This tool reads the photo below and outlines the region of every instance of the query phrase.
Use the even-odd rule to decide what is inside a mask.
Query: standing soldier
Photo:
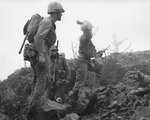
[[[70,99],[75,99],[75,96],[80,89],[81,88],[83,87],[85,82],[86,82],[88,75],[88,66],[91,60],[91,58],[95,57],[95,56],[99,55],[99,52],[96,52],[95,46],[93,44],[91,40],[93,35],[92,34],[92,30],[93,26],[92,25],[89,21],[86,20],[82,22],[78,21],[77,20],[77,24],[81,25],[81,31],[84,33],[80,36],[79,41],[80,39],[79,50],[78,52],[79,54],[77,61],[76,78],[76,82],[74,86],[69,95]]]
[[[51,59],[53,64],[52,69],[52,73],[53,73],[57,74],[55,75],[54,88],[55,90],[54,91],[55,100],[60,103],[64,103],[65,99],[65,84],[69,82],[71,78],[71,73],[69,65],[66,60],[65,55],[64,53],[59,54],[57,49],[55,46],[51,48]],[[54,69],[55,71],[55,72],[53,71]],[[58,58],[57,56],[58,54]],[[50,90],[49,92],[51,92]]]
[[[49,51],[52,45],[53,46],[55,44],[56,40],[56,36],[55,29],[56,29],[55,22],[57,21],[61,21],[62,14],[64,11],[64,10],[61,4],[56,2],[51,2],[48,7],[47,12],[50,16],[42,19],[40,23],[36,34],[34,38],[34,42],[38,55],[38,62],[34,65],[36,76],[36,81],[34,89],[33,94],[30,101],[29,107],[35,106],[37,108],[41,107],[44,101],[44,94],[46,89],[46,85],[47,81],[52,82],[52,78],[51,67],[51,63],[49,55],[50,55]]]

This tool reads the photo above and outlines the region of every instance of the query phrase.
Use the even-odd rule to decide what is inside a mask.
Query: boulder
[[[0,113],[0,120],[9,120],[9,117],[7,115]]]
[[[144,106],[138,106],[136,109],[136,110],[131,119],[132,120],[150,120],[150,107]]]

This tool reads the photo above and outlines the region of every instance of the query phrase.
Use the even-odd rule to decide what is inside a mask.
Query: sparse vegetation
[[[136,70],[142,72],[142,74],[150,75],[150,51],[144,51],[140,52],[136,52],[130,53],[126,52],[120,53],[113,53],[108,56],[102,61],[103,65],[102,75],[99,81],[100,81],[100,86],[105,86],[106,90],[109,88],[110,91],[107,91],[110,94],[109,92],[115,92],[113,91],[117,88],[113,88],[120,83],[123,81],[125,76],[128,71],[132,71]],[[27,113],[24,111],[26,108],[26,103],[25,101],[26,99],[23,93],[25,91],[23,91],[27,84],[31,82],[33,78],[33,73],[32,68],[28,67],[26,67],[15,71],[15,72],[8,76],[8,78],[0,83],[0,98],[1,102],[0,104],[1,110],[0,108],[1,113],[5,114],[12,118]],[[106,98],[108,103],[103,99],[101,99],[100,98],[94,111],[96,111],[87,116],[82,116],[82,119],[89,119],[93,116],[98,118],[98,117],[103,120],[105,118],[109,118],[109,115],[111,115],[110,119],[111,118],[115,118],[119,117],[119,111],[117,113],[117,109],[112,106],[111,107],[108,105],[112,105],[111,101],[117,101],[117,98],[114,98],[113,96],[108,99],[107,95],[106,97],[105,95],[105,100]],[[72,77],[70,86],[66,86],[68,87],[67,91],[71,89],[74,84],[75,80],[75,70],[76,68],[75,59],[69,59],[68,61],[72,71]],[[128,120],[134,112],[135,111],[129,111],[132,113],[127,112],[127,110],[124,110],[124,114],[129,115],[125,117],[123,114],[120,117],[122,117],[122,120]],[[119,107],[127,108],[124,106],[129,105],[129,103],[129,102],[135,104],[133,103],[137,101],[133,98],[133,99],[128,98],[125,100],[130,100],[132,101],[128,101],[128,104],[124,105],[124,103],[120,104],[118,103],[115,105],[121,106]],[[109,113],[108,114],[107,108],[114,110],[116,110],[115,114]],[[20,109],[15,108],[13,105],[14,103],[17,107],[20,106]],[[100,105],[101,104],[99,103],[104,104],[104,108]],[[118,95],[121,93],[114,93]],[[91,120],[97,120],[93,118],[92,118]],[[97,106],[101,106],[101,109]],[[15,115],[13,110],[13,109],[15,110]],[[14,113],[12,114],[7,114],[9,113]],[[139,75],[137,74],[135,73],[135,75]],[[130,78],[131,79],[134,77]],[[117,89],[119,88],[118,86]],[[103,96],[98,96],[101,97]]]

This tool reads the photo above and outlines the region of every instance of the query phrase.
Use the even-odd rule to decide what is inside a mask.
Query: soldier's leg
[[[79,61],[77,62],[76,77],[76,81],[74,86],[69,95],[69,96],[72,100],[73,97],[73,100],[75,96],[77,91],[81,88],[83,87],[88,75],[88,66],[86,62]]]
[[[37,77],[36,84],[34,90],[33,95],[30,102],[31,106],[33,104],[34,106],[34,104],[38,106],[42,104],[44,97],[44,95],[46,87],[46,82],[49,77],[49,68],[50,70],[49,65],[50,67],[49,58],[47,54],[45,56],[46,61],[44,66],[43,67],[38,64],[35,65],[36,73],[37,73]]]
[[[76,81],[75,85],[73,89],[73,91],[76,90],[74,91],[78,90],[82,87],[83,87],[88,75],[88,68],[87,63],[83,62],[78,62],[77,64],[76,77]]]
[[[32,92],[31,93],[32,96],[36,83],[37,77],[37,72],[35,68],[35,65],[37,64],[31,64],[31,66],[33,70],[33,74],[34,74],[32,82],[30,83]],[[38,74],[40,73],[39,71]]]
[[[65,99],[65,83],[63,82],[61,83],[59,85],[59,82],[56,86],[56,92],[55,97],[57,102],[64,103]]]
[[[46,82],[45,69],[38,66],[35,68],[40,69],[41,69],[41,73],[40,74],[37,78],[37,79],[33,93],[30,103],[31,106],[33,106],[36,105],[34,106],[38,105],[36,106],[40,105],[40,100],[43,95],[44,95],[46,84]]]

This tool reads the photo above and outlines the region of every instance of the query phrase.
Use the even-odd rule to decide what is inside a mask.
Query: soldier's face
[[[62,13],[60,12],[58,13],[57,14],[57,20],[60,21],[61,21]]]
[[[53,51],[51,54],[51,56],[52,58],[56,58],[57,54],[57,52]]]

